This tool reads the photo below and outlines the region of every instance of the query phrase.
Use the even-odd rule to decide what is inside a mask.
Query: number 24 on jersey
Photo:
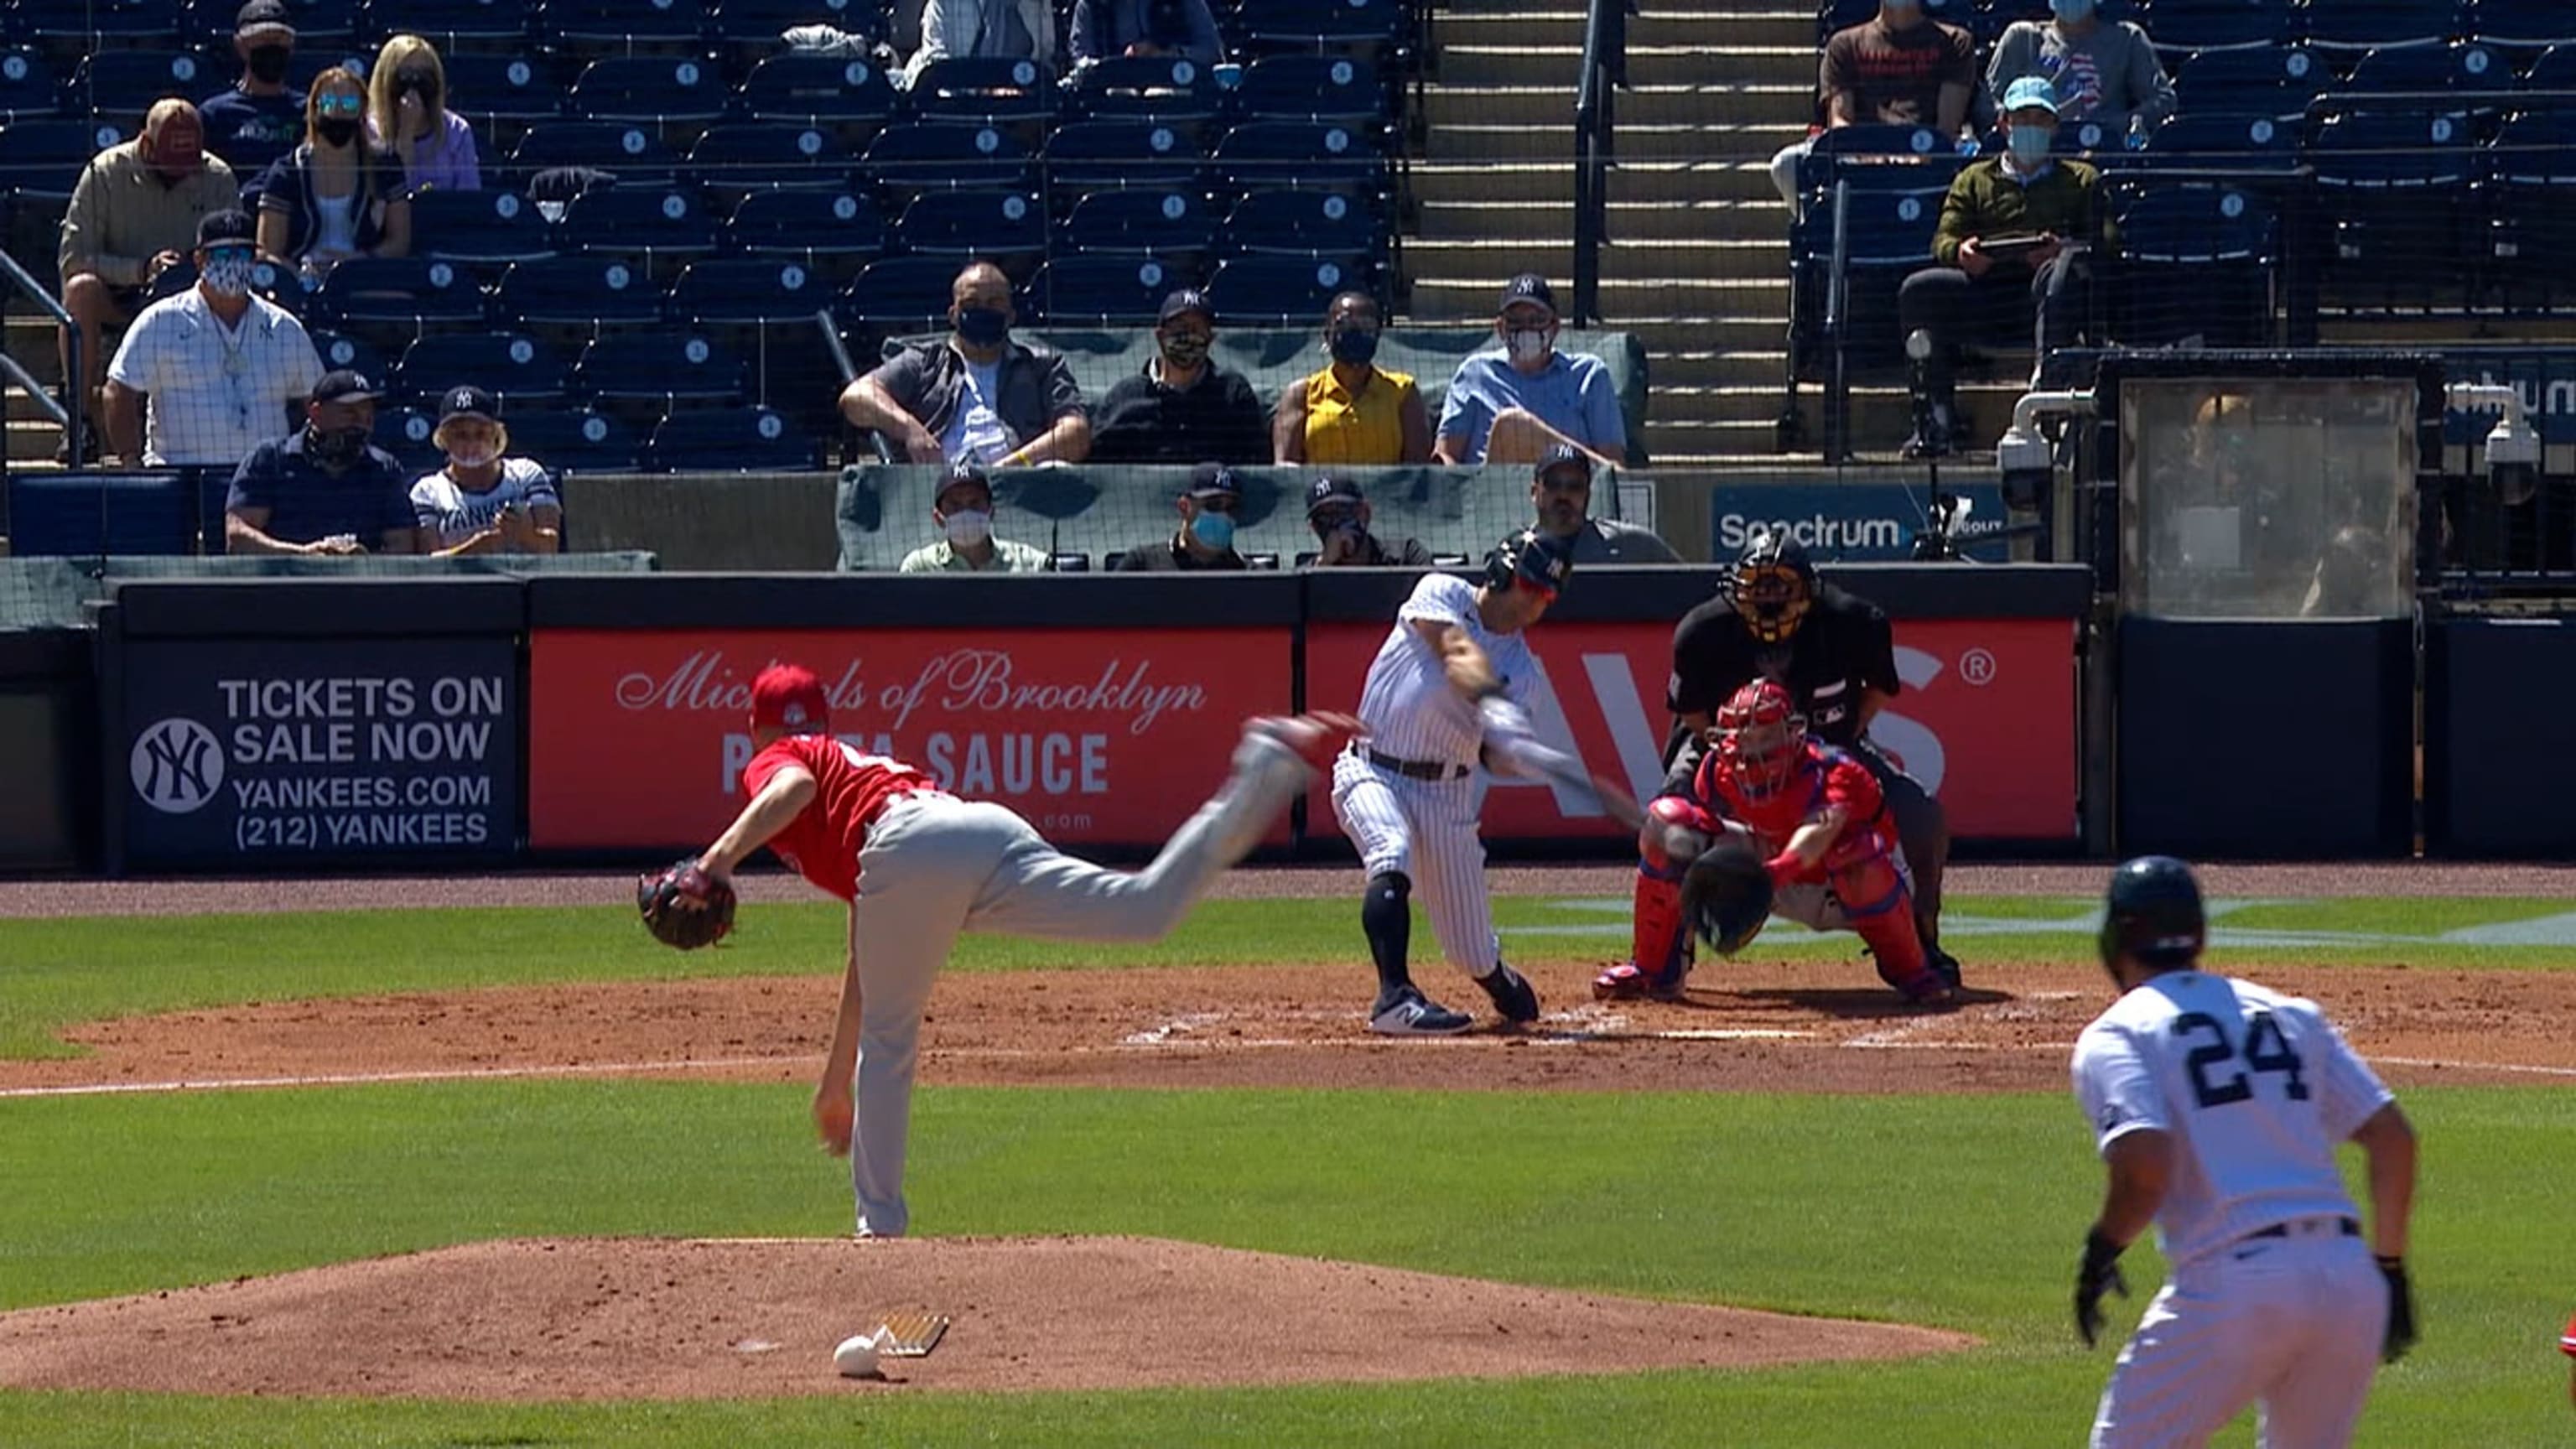
[[[2195,1044],[2184,1059],[2199,1108],[2208,1109],[2246,1101],[2255,1095],[2254,1076],[2277,1075],[2283,1077],[2284,1096],[2293,1101],[2305,1101],[2311,1096],[2302,1074],[2301,1060],[2270,1011],[2257,1011],[2248,1018],[2243,1041],[2236,1041],[2219,1019],[2203,1012],[2188,1012],[2175,1017],[2172,1028],[2176,1038]]]

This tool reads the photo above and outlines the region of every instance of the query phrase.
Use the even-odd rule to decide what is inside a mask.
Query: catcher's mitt
[[[1687,869],[1680,889],[1683,912],[1692,929],[1720,955],[1732,955],[1751,942],[1768,919],[1773,899],[1773,881],[1756,846],[1744,836],[1728,833],[1699,855]]]
[[[637,904],[645,926],[657,939],[677,949],[690,950],[714,944],[731,932],[737,898],[729,882],[702,872],[694,858],[686,858],[659,872],[644,876],[638,881]]]

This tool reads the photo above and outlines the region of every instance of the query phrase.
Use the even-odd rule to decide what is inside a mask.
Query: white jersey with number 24
[[[2335,1150],[2392,1096],[2313,1003],[2240,980],[2194,971],[2168,971],[2128,991],[2081,1034],[2072,1063],[2075,1092],[2104,1152],[2117,1138],[2141,1129],[2167,1132],[2175,1144],[2172,1180],[2157,1219],[2163,1252],[2177,1266],[2273,1224],[2316,1215],[2358,1215],[2335,1164]]]

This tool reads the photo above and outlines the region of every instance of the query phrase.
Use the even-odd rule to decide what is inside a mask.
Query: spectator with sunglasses
[[[445,106],[446,84],[441,58],[430,43],[417,35],[395,35],[383,45],[370,79],[367,125],[371,143],[391,149],[402,163],[406,190],[476,191],[481,189],[476,141],[466,118]]]
[[[317,76],[307,97],[307,140],[274,163],[262,187],[258,226],[259,249],[273,258],[299,267],[316,284],[337,262],[355,256],[402,257],[410,244],[410,208],[399,158],[387,148],[369,142],[364,133],[366,90],[356,74],[335,66]]]
[[[1589,516],[1588,506],[1593,480],[1594,458],[1577,447],[1563,443],[1552,448],[1536,466],[1531,492],[1537,530],[1566,543],[1577,565],[1671,563],[1680,561],[1673,549],[1652,531],[1633,525]]]
[[[1327,474],[1314,479],[1308,486],[1307,522],[1319,540],[1319,549],[1312,563],[1315,567],[1372,566],[1432,567],[1436,561],[1431,553],[1418,539],[1407,536],[1391,547],[1370,530],[1371,511],[1360,485],[1350,477]]]
[[[1374,362],[1383,326],[1380,308],[1371,296],[1354,290],[1334,297],[1325,319],[1324,345],[1332,360],[1324,369],[1286,386],[1272,417],[1273,461],[1280,464],[1355,466],[1419,465],[1432,461],[1432,433],[1427,411],[1413,375],[1379,368]]]
[[[198,223],[193,254],[197,285],[145,308],[130,327],[108,370],[103,394],[109,461],[155,467],[236,466],[255,449],[298,425],[323,370],[309,336],[296,317],[250,291],[255,263],[252,219],[237,209],[212,213]]]
[[[1141,370],[1120,379],[1111,386],[1094,426],[1091,461],[1189,463],[1210,459],[1234,465],[1255,465],[1267,460],[1269,424],[1257,395],[1244,375],[1218,366],[1211,357],[1216,317],[1204,292],[1192,287],[1170,292],[1160,308],[1155,336],[1157,351]]]
[[[1169,541],[1138,544],[1118,561],[1118,572],[1167,571],[1246,570],[1250,563],[1234,547],[1236,521],[1242,501],[1241,482],[1231,468],[1210,461],[1197,466],[1189,488],[1176,500],[1182,526]]]

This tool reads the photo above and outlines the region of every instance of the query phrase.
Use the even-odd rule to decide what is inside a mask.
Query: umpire
[[[1667,750],[1666,794],[1686,790],[1704,752],[1703,734],[1734,690],[1759,677],[1784,683],[1805,715],[1809,734],[1852,755],[1875,775],[1896,825],[1912,873],[1918,929],[1930,966],[1957,984],[1958,964],[1938,944],[1941,883],[1949,846],[1946,815],[1939,802],[1883,755],[1867,737],[1869,721],[1902,687],[1894,665],[1891,623],[1880,607],[1818,579],[1803,549],[1782,529],[1755,533],[1716,596],[1687,613],[1676,629],[1667,705],[1678,720]]]

